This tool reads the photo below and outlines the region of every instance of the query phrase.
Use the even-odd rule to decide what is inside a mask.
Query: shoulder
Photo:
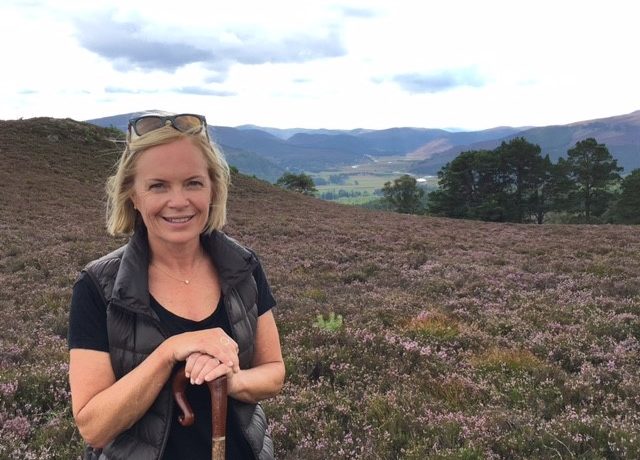
[[[86,275],[100,290],[104,295],[105,299],[110,297],[111,292],[122,258],[126,245],[125,245],[108,254],[88,263],[84,268],[81,273]]]
[[[109,352],[106,321],[106,304],[104,296],[99,287],[89,276],[87,272],[82,271],[74,284],[69,313],[68,344],[70,349],[78,348]]]
[[[84,267],[83,271],[87,272],[96,273],[101,273],[110,268],[119,266],[119,264],[122,258],[126,245],[115,250],[110,253],[90,262]]]
[[[221,231],[217,231],[212,234],[212,238],[216,238],[218,241],[218,245],[225,246],[228,250],[232,251],[244,259],[249,266],[253,279],[258,285],[267,283],[266,276],[259,256],[256,251],[249,247],[242,244],[235,239],[227,235]]]
[[[101,257],[90,262],[85,266],[85,270],[91,269],[92,270],[114,263],[115,261],[119,262],[122,258],[122,256],[127,245],[123,245],[117,249]]]
[[[255,253],[221,231],[214,231],[210,234],[201,235],[201,241],[205,249],[212,258],[221,278],[228,284],[233,285],[239,280],[249,276],[258,263]]]
[[[257,261],[255,252],[232,237],[221,231],[215,231],[207,238],[216,250],[233,254],[238,257],[239,257],[248,262],[252,262]]]

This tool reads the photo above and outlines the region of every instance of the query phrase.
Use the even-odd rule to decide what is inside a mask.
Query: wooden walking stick
[[[226,425],[227,405],[227,377],[224,375],[210,382],[207,382],[211,396],[212,416],[212,460],[225,460],[225,454]],[[184,426],[191,426],[195,420],[195,416],[185,394],[186,385],[190,382],[185,375],[184,368],[180,368],[174,377],[172,382],[173,396],[182,412],[178,419],[179,423]]]

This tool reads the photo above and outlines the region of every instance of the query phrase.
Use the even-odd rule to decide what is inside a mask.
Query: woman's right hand
[[[216,358],[200,353],[193,353],[186,360],[184,371],[186,378],[190,379],[191,384],[199,385],[208,382],[212,381],[224,375],[231,377],[233,373],[232,369]]]
[[[213,328],[204,330],[184,333],[172,336],[165,341],[163,345],[170,348],[171,355],[174,363],[184,361],[193,354],[200,353],[215,358],[232,370],[235,373],[239,372],[239,348],[236,342],[230,337],[220,328]]]

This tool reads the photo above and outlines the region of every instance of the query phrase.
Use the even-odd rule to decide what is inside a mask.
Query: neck
[[[150,238],[149,243],[151,256],[150,263],[163,267],[178,273],[183,272],[189,273],[205,256],[199,240],[191,241],[187,243],[179,245],[170,245],[162,242],[152,241]]]

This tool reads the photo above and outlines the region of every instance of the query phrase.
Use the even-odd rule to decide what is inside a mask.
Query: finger
[[[220,353],[217,353],[216,355],[224,365],[228,366],[231,370],[235,373],[239,371],[239,358],[237,352],[234,350],[229,350],[221,349]]]
[[[230,367],[225,365],[226,364],[221,363],[204,376],[204,381],[209,382],[214,380],[224,375],[228,375],[229,373],[233,373],[233,371]]]
[[[204,369],[206,369],[206,372],[210,371],[213,366],[213,360],[215,360],[215,367],[221,362],[217,359],[205,354],[202,354],[194,360],[193,366],[191,372],[190,379],[192,384],[197,384],[202,383],[201,375]],[[200,382],[197,380],[200,379]]]
[[[185,377],[189,378],[192,373],[194,364],[197,360],[202,354],[198,352],[194,352],[189,355],[186,360],[185,367]]]
[[[208,358],[202,367],[197,374],[193,374],[193,384],[199,385],[205,382],[206,376],[215,372],[216,368],[221,367],[220,361],[217,358],[209,357]]]
[[[218,340],[219,343],[222,348],[220,358],[223,363],[228,366],[232,369],[234,373],[239,371],[239,360],[238,358],[239,348],[236,342],[225,334],[220,336]]]

